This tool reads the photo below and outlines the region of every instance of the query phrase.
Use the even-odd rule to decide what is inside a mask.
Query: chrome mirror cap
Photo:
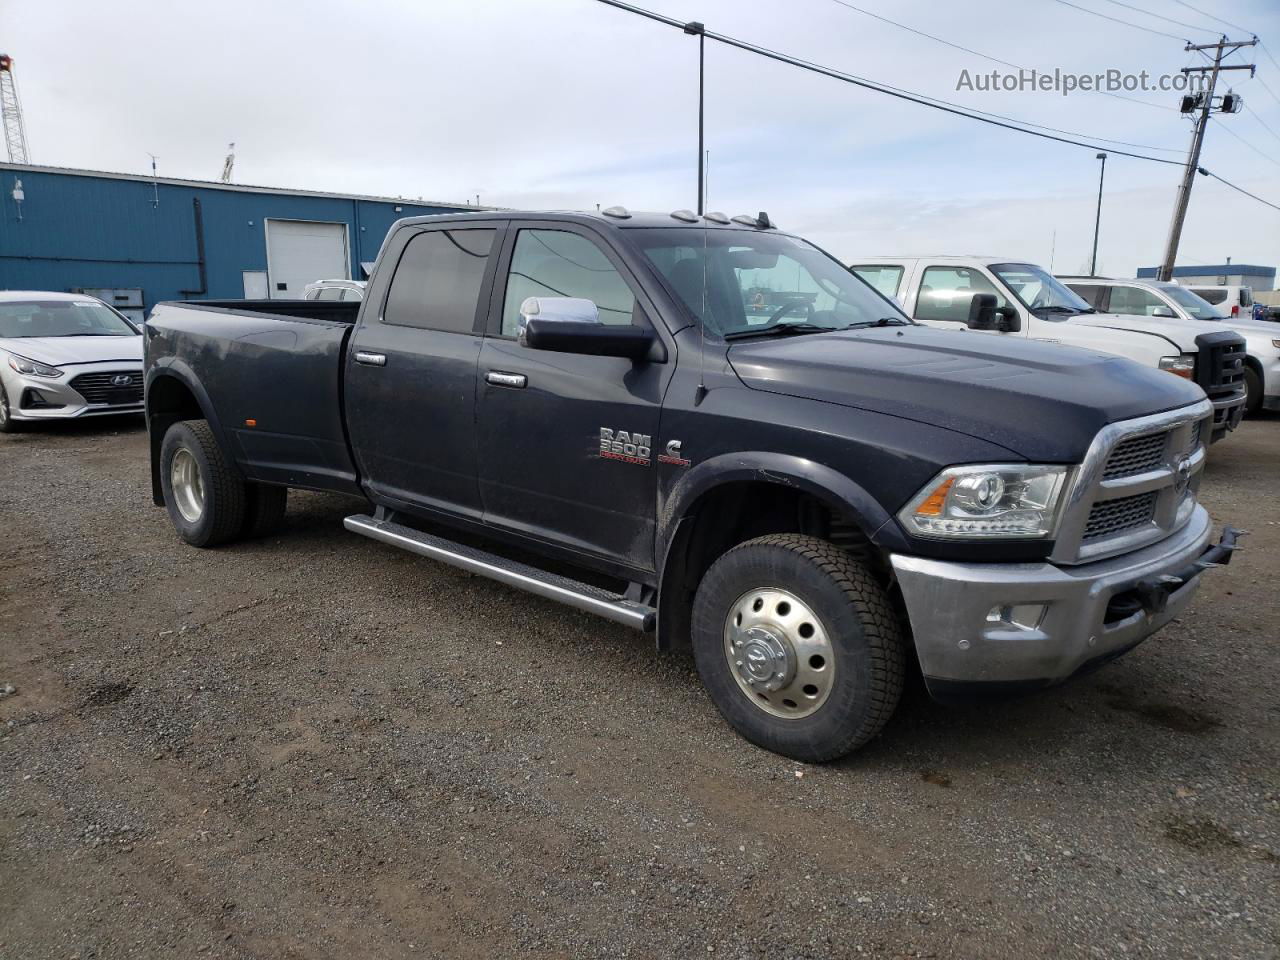
[[[529,320],[535,318],[541,321],[558,322],[570,322],[600,324],[598,309],[593,301],[587,298],[565,297],[528,297],[521,303],[518,337],[521,344],[526,345],[526,327]]]

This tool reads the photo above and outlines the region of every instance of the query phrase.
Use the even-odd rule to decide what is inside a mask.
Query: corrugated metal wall
[[[264,220],[271,218],[341,222],[347,224],[351,278],[363,279],[360,263],[374,260],[390,225],[403,217],[468,209],[462,206],[431,206],[407,202],[243,191],[159,182],[158,191],[149,180],[134,180],[13,167],[0,164],[0,289],[143,288],[146,309],[163,300],[198,298],[199,279],[193,201],[199,198],[203,216],[208,298],[243,297],[243,271],[267,270]],[[13,196],[15,181],[20,179],[25,198],[19,206]]]

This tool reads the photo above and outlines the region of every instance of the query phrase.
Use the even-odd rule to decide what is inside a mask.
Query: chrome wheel
[[[170,473],[171,487],[177,509],[184,519],[192,523],[198,522],[203,514],[205,502],[203,483],[198,463],[190,450],[183,447],[175,451],[172,459]]]
[[[4,426],[8,422],[9,416],[9,407],[7,395],[1,387],[0,389],[0,426]]]
[[[822,623],[809,606],[795,595],[779,588],[769,587],[747,591],[732,605],[724,627],[724,648],[731,672],[743,693],[760,709],[774,716],[787,719],[799,719],[811,715],[824,704],[834,684],[835,660],[831,641]]]

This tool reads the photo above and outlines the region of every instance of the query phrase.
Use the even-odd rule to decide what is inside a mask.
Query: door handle
[[[522,374],[515,374],[496,371],[489,371],[486,375],[486,382],[493,385],[503,386],[515,388],[524,388],[527,384],[527,377]]]
[[[385,354],[362,351],[355,352],[355,361],[360,364],[381,367],[386,365],[386,358]]]

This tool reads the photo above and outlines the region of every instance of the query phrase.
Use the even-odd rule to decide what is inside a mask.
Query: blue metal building
[[[327,193],[0,163],[0,289],[83,291],[106,297],[136,316],[163,300],[248,297],[299,298],[305,281],[335,277],[363,279],[392,223],[403,217],[478,208],[464,205]]]

